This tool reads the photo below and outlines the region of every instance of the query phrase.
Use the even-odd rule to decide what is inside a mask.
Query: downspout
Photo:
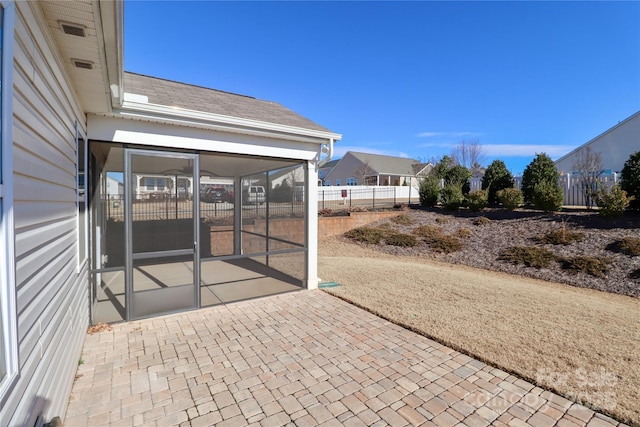
[[[328,146],[325,144],[321,144],[321,145],[318,152],[318,158],[319,160],[322,153],[328,154],[326,155],[328,156],[323,159],[318,161],[317,166],[317,168],[321,168],[323,166],[331,160],[333,156],[334,146],[334,139],[330,137]]]

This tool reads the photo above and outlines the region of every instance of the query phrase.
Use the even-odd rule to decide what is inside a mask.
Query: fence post
[[[372,205],[372,209],[376,210],[375,209],[375,187],[373,187]]]
[[[396,199],[396,191],[397,187],[394,186],[393,189],[394,187],[394,207],[397,204]]]

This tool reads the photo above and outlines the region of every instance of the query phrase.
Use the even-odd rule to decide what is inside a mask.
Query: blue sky
[[[190,83],[275,101],[344,136],[336,146],[338,156],[349,150],[410,157],[426,160],[449,154],[461,140],[478,140],[487,155],[486,164],[496,158],[504,160],[513,173],[520,174],[537,152],[546,152],[554,159],[595,137],[640,109],[640,2],[217,2],[125,1],[125,70]]]

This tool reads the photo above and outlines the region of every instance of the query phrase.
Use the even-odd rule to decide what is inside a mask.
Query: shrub
[[[638,238],[627,237],[617,242],[617,247],[619,251],[627,255],[634,256],[640,256],[640,239]]]
[[[449,220],[448,218],[444,217],[438,217],[435,219],[436,223],[441,224],[446,224]]]
[[[421,225],[412,230],[413,234],[421,237],[428,243],[443,235],[442,229],[436,226],[426,225]]]
[[[321,216],[329,216],[333,213],[332,209],[328,208],[325,208],[318,210],[318,215]]]
[[[564,197],[563,191],[557,181],[543,181],[535,185],[533,199],[534,205],[537,209],[541,209],[545,212],[556,212],[561,209]]]
[[[474,212],[478,212],[482,210],[487,206],[488,202],[488,195],[487,191],[483,190],[476,190],[468,194],[466,198],[468,207],[470,211]]]
[[[379,244],[382,240],[386,233],[382,229],[369,227],[360,227],[350,230],[345,233],[345,236],[354,240],[361,242],[373,244]]]
[[[463,242],[458,238],[454,236],[448,235],[441,235],[428,243],[432,250],[442,253],[452,253],[461,250],[464,246]]]
[[[490,219],[483,216],[476,218],[473,222],[473,224],[477,226],[481,226],[486,225],[492,222]]]
[[[441,191],[441,201],[444,208],[448,210],[453,211],[458,210],[464,201],[464,197],[462,189],[458,186],[449,184]]]
[[[614,218],[622,216],[627,208],[630,204],[631,200],[627,195],[627,192],[618,185],[616,185],[610,190],[602,189],[599,193],[596,202],[600,209],[598,213],[605,218]]]
[[[497,205],[499,200],[498,195],[499,191],[513,187],[514,183],[513,176],[506,167],[505,163],[500,160],[494,160],[487,168],[482,179],[482,189],[488,191],[488,202],[493,205]]]
[[[523,204],[524,200],[522,192],[518,189],[514,188],[506,188],[508,189],[503,189],[497,192],[497,197],[499,201],[503,206],[506,210],[512,211],[519,207],[519,206]]]
[[[549,156],[544,153],[541,153],[536,155],[533,161],[525,168],[522,179],[522,190],[524,199],[526,203],[534,203],[534,192],[536,185],[537,185],[543,182],[548,182],[557,184],[559,175],[556,166]]]
[[[445,188],[449,186],[454,186],[460,188],[463,194],[468,194],[470,190],[470,180],[472,176],[471,172],[465,167],[461,165],[455,165],[449,169],[446,173],[444,178],[445,184]]]
[[[622,190],[624,190],[629,197],[635,198],[629,202],[629,207],[634,210],[640,210],[640,150],[630,155],[630,156],[624,164],[621,174],[621,181],[620,186]]]
[[[472,236],[473,235],[472,231],[466,228],[462,228],[457,231],[456,235],[461,238],[468,238]]]
[[[421,206],[426,207],[432,207],[437,204],[440,193],[440,181],[438,177],[434,175],[429,175],[423,179],[420,185],[419,192],[419,197]]]
[[[391,217],[391,221],[395,222],[396,224],[403,225],[410,225],[415,223],[415,220],[408,214],[404,213],[399,215],[392,218]]]
[[[517,246],[515,247],[511,247],[504,250],[500,253],[499,260],[507,261],[516,264],[521,264],[530,267],[540,268],[547,267],[558,258],[549,250],[535,247],[529,247]]]
[[[454,167],[454,160],[449,156],[445,155],[434,167],[433,172],[437,179],[445,179],[446,175],[450,168]]]
[[[574,242],[580,241],[584,239],[584,233],[568,231],[564,225],[562,229],[552,231],[538,237],[537,240],[541,243],[545,244],[562,245],[568,245]]]
[[[393,233],[388,236],[384,239],[386,244],[395,246],[404,247],[410,247],[417,246],[418,242],[415,236],[410,234],[400,233]]]
[[[570,270],[573,272],[582,272],[597,277],[603,278],[609,270],[609,265],[610,261],[606,258],[585,256],[575,256],[575,257],[562,258],[563,268]]]

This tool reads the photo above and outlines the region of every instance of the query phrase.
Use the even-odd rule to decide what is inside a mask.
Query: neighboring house
[[[300,286],[317,287],[317,169],[321,153],[332,152],[333,143],[342,137],[276,103],[123,71],[123,1],[108,0],[85,1],[0,1],[1,62],[0,215],[0,425],[41,426],[56,416],[64,417],[87,329],[96,311],[97,293],[107,280],[118,281],[121,291],[115,304],[124,321],[201,307],[200,285],[207,277],[199,272],[206,265],[221,265],[213,251],[206,252],[212,237],[198,216],[198,192],[194,193],[195,200],[174,205],[175,219],[141,220],[133,215],[144,202],[132,203],[138,176],[185,179],[198,189],[200,177],[224,177],[239,191],[248,179],[295,165],[304,170],[305,214],[296,243],[278,251],[278,255],[294,253]],[[261,242],[258,257],[244,241],[242,216],[238,210],[227,227],[232,236],[225,258],[235,262],[262,263],[271,270],[269,240],[273,234],[268,222],[264,229],[253,231],[250,237]],[[169,259],[186,266],[190,276],[178,285],[143,290],[138,281],[145,279],[133,268],[165,266]],[[108,202],[109,196],[124,191],[124,209]],[[111,183],[109,176],[123,176],[122,186]],[[289,237],[278,235],[280,242]],[[155,245],[144,244],[151,238]]]
[[[426,175],[432,169],[432,165],[421,163],[414,159],[348,151],[325,177],[324,184],[333,186],[350,185],[364,185],[385,186],[410,185],[417,186],[416,181],[422,176]]]
[[[601,159],[601,166],[604,171],[620,172],[630,155],[640,150],[640,111],[639,111],[606,131],[555,161],[556,167],[561,174],[564,174],[573,172],[573,166],[577,158],[585,148],[590,147],[592,153],[600,153]]]
[[[324,181],[326,177],[333,169],[340,159],[335,159],[326,163],[321,167],[318,170],[319,185],[325,185]]]
[[[124,185],[122,182],[111,176],[106,176],[106,194],[111,198],[120,199],[124,194]]]

